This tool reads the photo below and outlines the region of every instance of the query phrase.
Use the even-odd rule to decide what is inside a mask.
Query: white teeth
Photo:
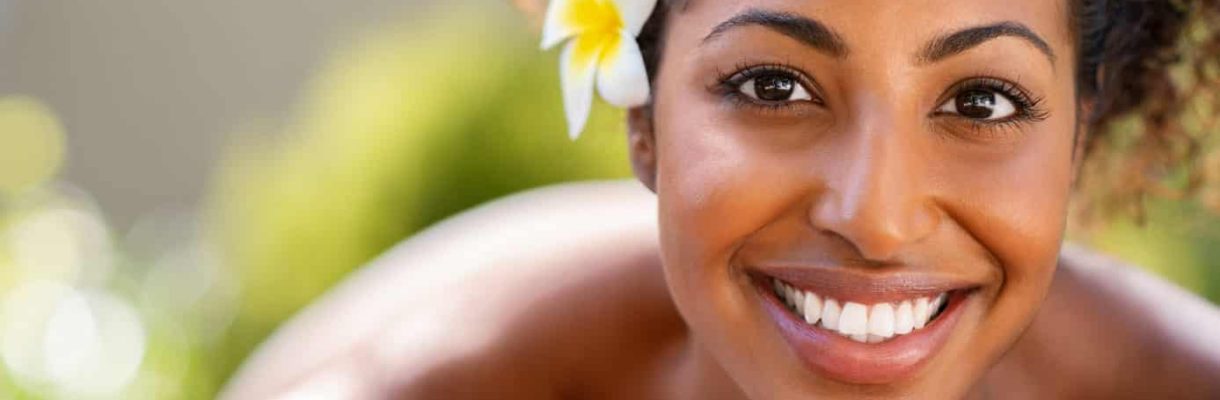
[[[899,335],[911,332],[914,328],[914,324],[913,307],[910,301],[902,301],[895,312],[894,325],[894,333]]]
[[[804,315],[805,292],[798,290],[794,290],[794,294],[792,299],[793,307],[797,310],[798,315]]]
[[[895,329],[895,320],[894,309],[892,305],[888,303],[880,303],[871,307],[868,317],[868,333],[874,335],[886,338],[893,336]]]
[[[929,303],[927,298],[918,298],[913,305],[914,328],[917,329],[924,327],[930,315],[929,308]]]
[[[818,322],[819,318],[821,317],[823,306],[821,301],[817,295],[812,293],[806,293],[803,309],[803,313],[806,323],[812,325]]]
[[[812,292],[800,290],[777,279],[773,279],[773,287],[777,296],[794,312],[808,324],[836,332],[850,339],[863,343],[880,343],[899,335],[904,335],[925,327],[929,320],[937,316],[937,311],[949,300],[946,292],[933,297],[924,297],[893,303],[878,303],[870,305],[854,302],[840,302],[832,298],[820,296]]]
[[[821,323],[823,327],[829,330],[837,330],[840,319],[841,309],[837,301],[833,299],[827,298],[824,303],[821,318]]]
[[[868,308],[862,304],[853,302],[846,302],[843,307],[842,313],[840,316],[838,331],[844,335],[867,334],[867,323],[868,325],[867,314]]]

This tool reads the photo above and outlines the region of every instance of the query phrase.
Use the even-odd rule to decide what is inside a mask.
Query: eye
[[[741,84],[738,90],[743,94],[753,99],[768,102],[810,101],[813,99],[808,90],[794,77],[787,74],[774,72],[762,74],[749,79]]]
[[[937,108],[937,112],[945,114],[955,114],[972,119],[990,121],[1002,120],[1010,118],[1016,115],[1018,110],[1013,101],[1007,96],[990,89],[968,89],[960,92]]]

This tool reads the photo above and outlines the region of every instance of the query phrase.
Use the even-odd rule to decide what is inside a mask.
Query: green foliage
[[[1142,267],[1208,299],[1214,303],[1220,303],[1220,275],[1216,270],[1220,256],[1220,219],[1194,202],[1154,199],[1147,204],[1147,217],[1142,223],[1129,218],[1115,218],[1083,235],[1095,249]]]

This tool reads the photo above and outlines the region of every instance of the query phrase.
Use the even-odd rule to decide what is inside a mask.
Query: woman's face
[[[1077,130],[1073,42],[1064,1],[754,1],[694,0],[671,13],[654,90],[655,190],[658,194],[664,264],[672,296],[701,346],[754,398],[793,398],[799,395],[913,395],[924,399],[962,396],[1021,334],[1042,301],[1055,269],[1074,166],[1073,145]]]

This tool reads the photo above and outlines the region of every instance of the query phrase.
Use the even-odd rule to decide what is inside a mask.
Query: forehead
[[[1069,0],[914,0],[910,1],[874,0],[679,0],[668,2],[675,11],[670,17],[670,36],[695,36],[701,38],[710,33],[718,24],[746,11],[761,9],[792,13],[815,19],[839,35],[850,48],[888,47],[912,47],[922,45],[927,40],[953,30],[1003,21],[1016,22],[1028,27],[1056,48],[1069,49],[1074,41],[1070,21]]]

